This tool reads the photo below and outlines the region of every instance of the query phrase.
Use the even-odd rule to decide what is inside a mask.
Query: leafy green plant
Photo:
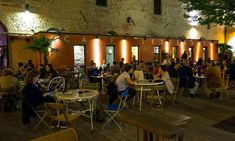
[[[219,51],[218,54],[219,58],[221,61],[224,60],[230,60],[232,58],[233,54],[232,49],[231,51],[232,48],[229,44],[228,46],[225,42],[225,44],[217,44],[217,47]]]
[[[48,50],[52,51],[50,52],[54,52],[57,50],[51,47],[51,43],[53,40],[52,38],[52,40],[47,38],[43,36],[42,36],[36,39],[34,39],[32,44],[26,47],[26,49],[33,50],[31,51],[39,52],[42,56],[43,54],[44,63],[47,64],[48,62]]]

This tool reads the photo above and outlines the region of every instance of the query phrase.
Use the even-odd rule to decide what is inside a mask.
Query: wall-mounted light
[[[123,40],[126,40],[126,36],[125,37],[124,35]]]

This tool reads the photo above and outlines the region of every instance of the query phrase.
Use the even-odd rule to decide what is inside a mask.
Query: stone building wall
[[[183,12],[181,8],[181,4],[176,0],[162,0],[162,14],[161,16],[153,14],[153,0],[107,0],[107,7],[97,6],[96,7],[95,0],[2,0],[0,2],[0,20],[7,28],[8,32],[13,33],[23,33],[32,34],[33,32],[45,31],[51,27],[55,27],[60,29],[64,29],[64,32],[73,33],[96,34],[101,34],[105,35],[109,31],[114,31],[120,35],[128,34],[129,35],[146,36],[150,34],[155,35],[158,37],[164,37],[177,38],[180,36],[184,36],[189,39],[198,39],[202,37],[206,39],[223,40],[223,28],[212,26],[210,30],[205,26],[197,26],[192,29],[192,28],[183,17]],[[24,13],[26,1],[29,5],[31,13]],[[130,17],[134,23],[130,22],[129,24],[126,17]]]

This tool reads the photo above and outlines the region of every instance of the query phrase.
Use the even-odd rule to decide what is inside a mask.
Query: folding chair
[[[60,76],[56,77],[54,77],[49,83],[48,87],[50,91],[65,91],[65,81],[64,77]]]
[[[163,106],[162,102],[163,96],[160,95],[159,91],[162,91],[163,89],[164,93],[163,95],[165,95],[166,88],[165,84],[163,85],[153,86],[151,87],[151,91],[150,95],[147,96],[147,100],[149,101],[149,105],[151,109],[153,106],[153,101],[157,101],[156,100],[158,101],[160,106],[162,107]]]
[[[46,123],[45,118],[47,115],[47,111],[43,109],[41,110],[36,110],[34,106],[31,105],[31,107],[33,111],[39,119],[38,123],[36,125],[33,130],[34,131],[36,131],[40,124],[42,123],[47,127],[49,128],[47,129],[51,129],[51,127]]]
[[[45,106],[47,110],[47,114],[48,118],[52,121],[50,122],[57,122],[57,127],[61,127],[61,122],[65,123],[69,126],[71,127],[71,122],[74,121],[79,118],[80,114],[76,113],[67,114],[65,106],[63,103],[45,103]]]
[[[105,123],[102,128],[103,130],[107,124],[112,121],[117,125],[121,132],[123,132],[122,128],[121,127],[117,122],[115,119],[116,116],[120,114],[118,113],[125,107],[127,98],[128,98],[128,89],[126,89],[126,90],[120,93],[119,98],[120,100],[118,105],[113,104],[109,105],[108,105],[107,109],[104,110],[107,115],[109,118]]]

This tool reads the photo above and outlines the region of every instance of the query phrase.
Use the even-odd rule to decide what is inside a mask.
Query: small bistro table
[[[92,131],[94,129],[93,122],[93,117],[94,109],[96,105],[96,101],[98,96],[98,92],[97,90],[85,89],[76,89],[72,90],[69,90],[63,93],[64,92],[58,92],[54,95],[56,95],[57,102],[63,101],[65,104],[68,112],[68,104],[69,102],[73,102],[88,101],[89,107],[90,108],[82,111],[77,111],[80,112],[81,112],[82,115],[87,117],[91,119],[91,127]],[[89,115],[85,113],[88,111],[89,111]]]

